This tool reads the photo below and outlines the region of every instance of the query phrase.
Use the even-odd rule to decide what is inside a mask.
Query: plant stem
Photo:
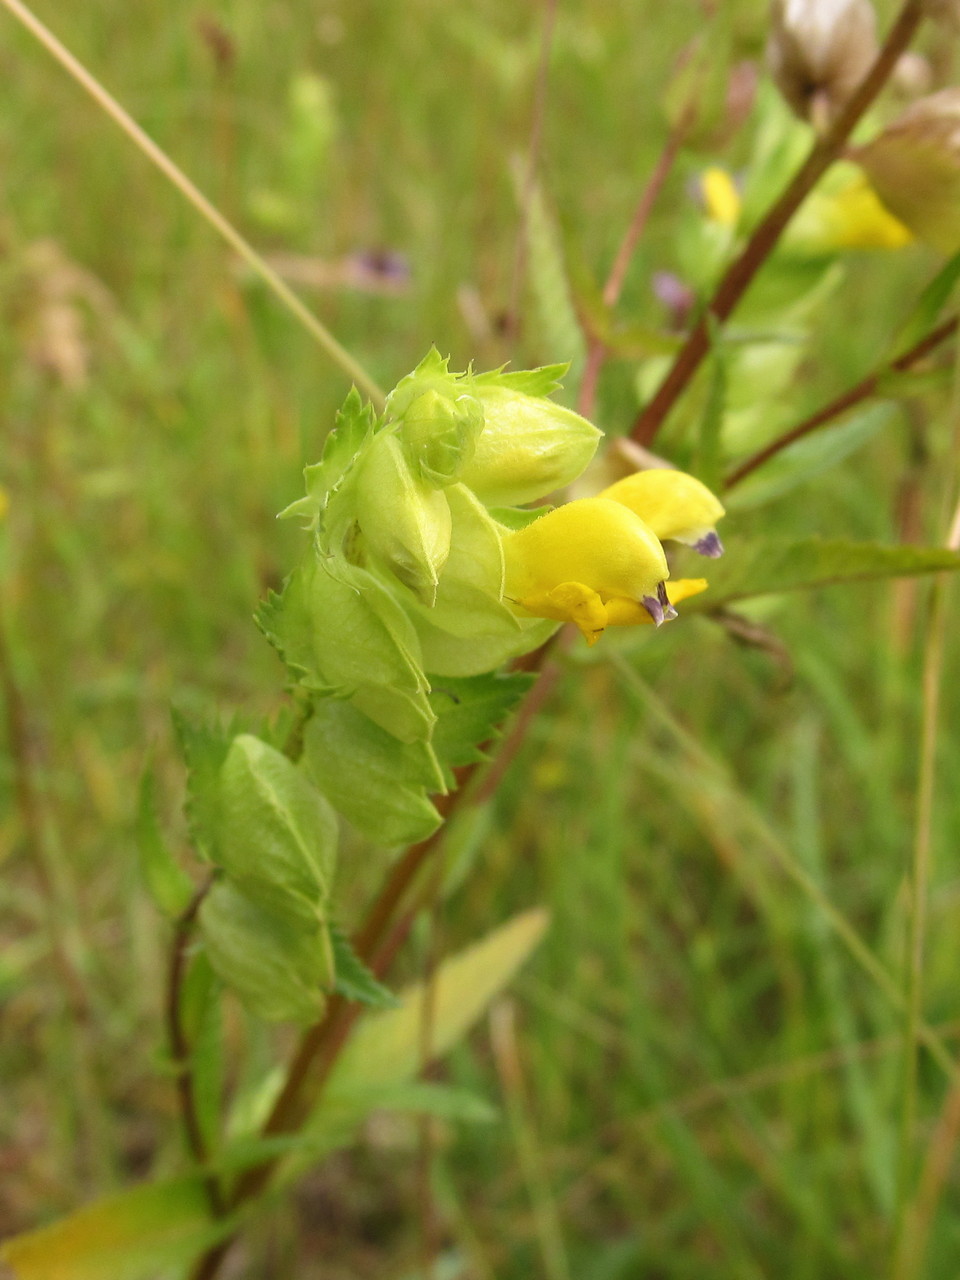
[[[959,318],[955,315],[931,331],[906,352],[864,379],[739,464],[729,473],[724,482],[724,489],[731,489],[791,444],[836,419],[853,407],[876,393],[884,377],[890,374],[907,371],[950,337],[957,332]]]
[[[166,1018],[171,1056],[176,1075],[176,1088],[183,1126],[189,1149],[196,1163],[202,1168],[207,1164],[209,1155],[197,1108],[191,1059],[191,1048],[182,1018],[182,993],[189,960],[188,949],[198,911],[212,884],[211,879],[198,888],[187,906],[176,922],[169,963],[166,992]],[[225,1205],[218,1180],[211,1174],[206,1176],[205,1183],[212,1211],[219,1217],[224,1213]]]
[[[922,0],[906,0],[871,68],[830,128],[815,142],[805,162],[753,232],[739,257],[728,267],[704,313],[685,342],[656,394],[637,416],[631,434],[640,444],[649,444],[708,353],[711,343],[711,327],[728,319],[757,272],[773,250],[788,222],[828,167],[838,158],[854,127],[888,80],[901,54],[907,49],[924,15]]]
[[[383,407],[384,393],[366,371],[294,293],[262,257],[159,146],[154,142],[117,101],[21,0],[0,0],[1,4],[24,26],[132,141],[135,145],[246,263],[311,335],[326,353],[370,399],[378,409]]]
[[[526,700],[512,731],[508,734],[478,789],[469,787],[484,766],[477,762],[455,770],[456,788],[436,802],[445,824],[425,840],[409,847],[393,867],[353,939],[354,950],[379,978],[384,975],[408,936],[422,904],[410,892],[426,864],[440,853],[447,820],[467,802],[481,803],[489,797],[518,748],[520,739],[545,698],[536,696],[540,686],[539,680]],[[296,1131],[315,1103],[364,1008],[359,1004],[333,995],[322,1020],[305,1032],[287,1072],[285,1083],[262,1130],[265,1137]],[[238,1180],[228,1208],[234,1209],[256,1196],[268,1183],[277,1161],[272,1159],[247,1170]],[[232,1237],[214,1246],[199,1262],[191,1280],[214,1280],[232,1242]],[[551,654],[556,636],[539,649],[516,665],[528,671],[537,671]],[[533,699],[533,712],[523,714]],[[494,775],[492,785],[487,786],[487,775]]]

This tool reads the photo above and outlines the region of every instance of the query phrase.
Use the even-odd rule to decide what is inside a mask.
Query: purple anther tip
[[[694,544],[694,549],[700,554],[709,558],[719,558],[723,553],[723,545],[716,532],[712,530]]]
[[[664,610],[662,605],[656,597],[650,596],[644,596],[641,600],[642,605],[650,615],[656,627],[660,627],[664,621]]]

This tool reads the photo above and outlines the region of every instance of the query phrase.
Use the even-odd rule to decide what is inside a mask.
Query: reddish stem
[[[637,416],[631,434],[641,444],[648,445],[710,351],[712,327],[728,318],[763,264],[773,250],[788,222],[828,167],[837,159],[855,126],[887,81],[902,53],[906,50],[924,15],[922,0],[906,0],[868,73],[832,125],[816,142],[803,165],[754,231],[738,258],[727,269],[704,313],[688,337],[656,394]]]

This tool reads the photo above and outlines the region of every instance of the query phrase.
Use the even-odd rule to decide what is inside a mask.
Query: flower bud
[[[772,27],[767,51],[773,77],[784,98],[799,117],[822,127],[835,116],[862,80],[873,61],[877,50],[875,14],[869,0],[773,0],[771,11]]]
[[[404,412],[400,425],[399,434],[415,476],[436,487],[444,487],[456,481],[462,468],[472,459],[484,421],[483,409],[475,396],[463,393],[453,398],[431,388],[419,395]]]
[[[367,548],[405,585],[429,606],[435,600],[439,576],[449,552],[451,533],[450,511],[444,492],[414,478],[397,435],[392,430],[383,430],[368,443],[356,465],[355,490],[355,516]]]
[[[645,613],[658,624],[676,614],[666,595],[664,580],[670,575],[662,547],[649,526],[623,504],[601,497],[575,500],[543,515],[522,529],[503,536],[506,575],[505,598],[525,614],[574,622],[592,645],[608,624],[610,608],[617,614],[617,623],[641,622]]]
[[[915,102],[872,142],[853,151],[852,156],[866,172],[880,198],[890,211],[920,238],[946,254],[953,254],[960,246],[960,88],[943,90]]]
[[[459,477],[487,506],[515,506],[537,500],[575,480],[592,459],[602,433],[579,415],[546,399],[527,395],[504,386],[477,384],[473,390],[483,409],[484,423],[473,457],[461,470]]]
[[[676,541],[692,546],[703,554],[715,559],[723,551],[714,526],[724,514],[724,508],[714,494],[696,478],[684,472],[662,468],[650,468],[626,477],[604,490],[597,496],[623,504],[642,519],[659,539]]]

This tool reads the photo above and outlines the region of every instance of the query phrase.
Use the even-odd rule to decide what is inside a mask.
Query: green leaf
[[[392,735],[406,742],[428,739],[434,718],[426,697],[427,681],[422,669],[420,645],[408,615],[379,580],[363,569],[351,568],[345,576],[335,576],[311,553],[292,574],[280,595],[273,593],[257,612],[256,622],[306,689],[349,701]]]
[[[234,740],[221,771],[221,834],[218,863],[247,895],[282,913],[288,911],[314,918],[321,913],[330,892],[337,850],[337,820],[332,808],[299,768],[278,751],[252,735],[242,734]]]
[[[280,914],[252,900],[228,881],[216,883],[203,901],[199,914],[199,925],[214,972],[233,989],[251,1012],[268,1021],[290,1020],[304,1024],[317,1021],[325,1004],[324,989],[333,983],[333,961],[326,927],[319,919],[314,923]]]
[[[179,917],[186,909],[194,895],[194,885],[188,874],[176,861],[163,838],[157,818],[154,795],[155,781],[152,770],[148,769],[144,774],[141,781],[137,818],[137,833],[140,871],[148,893],[159,910],[171,918]]]
[[[373,1008],[392,1008],[398,1006],[398,1000],[390,990],[378,980],[356,954],[347,937],[337,926],[331,925],[329,929],[335,964],[336,978],[335,991],[344,998],[368,1005]]]
[[[186,812],[193,840],[199,852],[208,858],[215,858],[219,829],[220,771],[230,746],[233,735],[223,730],[188,720],[184,715],[174,709],[173,718],[182,753],[188,769]]]
[[[0,1246],[0,1261],[10,1269],[11,1280],[154,1280],[188,1264],[202,1252],[236,1228],[230,1219],[213,1220],[202,1179],[193,1176],[157,1183],[145,1184],[101,1199],[50,1225],[9,1239]]]
[[[950,258],[921,294],[915,306],[899,330],[889,359],[894,360],[918,344],[935,325],[942,309],[949,298],[960,276],[960,251]]]
[[[732,490],[725,501],[729,511],[747,510],[773,500],[838,465],[890,424],[900,411],[897,405],[879,402],[850,416],[846,421],[820,429],[784,449]]]
[[[358,1028],[337,1063],[329,1084],[329,1098],[356,1096],[357,1091],[384,1085],[397,1085],[414,1078],[423,1067],[424,1014],[429,1018],[430,1059],[442,1056],[463,1037],[484,1011],[491,1000],[508,984],[542,938],[549,918],[543,909],[531,909],[508,922],[466,950],[443,962],[432,979],[430,1000],[425,1000],[423,984],[415,984],[401,991],[399,1009],[369,1015]]]
[[[325,1152],[347,1143],[359,1123],[373,1110],[406,1102],[406,1109],[425,1109],[423,1086],[409,1087],[422,1069],[425,1031],[429,1042],[431,1059],[444,1055],[469,1031],[495,996],[508,984],[542,938],[548,919],[545,911],[536,908],[517,916],[463,952],[442,962],[431,981],[430,999],[426,1001],[422,984],[413,984],[400,994],[400,1008],[366,1015],[338,1060],[321,1102],[308,1122],[307,1133],[316,1137]],[[316,1158],[317,1149],[300,1159],[295,1155],[283,1174],[285,1181]],[[435,1107],[439,1096],[431,1090],[430,1104]],[[424,1012],[429,1019],[429,1030],[423,1027]]]
[[[907,576],[960,569],[960,554],[937,547],[893,546],[809,537],[799,541],[764,541],[747,545],[740,543],[710,570],[710,590],[683,603],[683,613],[720,607],[754,597],[861,580]]]
[[[576,314],[566,264],[561,230],[538,182],[531,187],[515,172],[515,186],[518,200],[525,204],[527,221],[527,280],[534,302],[538,319],[537,332],[544,349],[561,354],[570,362],[570,376],[575,385],[579,382],[586,355],[584,336]]]
[[[349,704],[332,700],[320,700],[304,732],[303,764],[315,784],[337,810],[368,838],[384,846],[410,843],[426,838],[440,825],[441,818],[427,797],[427,791],[439,792],[444,789],[443,776],[430,744],[422,742],[402,743]]]
[[[337,1104],[346,1107],[349,1103],[365,1116],[373,1111],[404,1112],[430,1116],[453,1122],[486,1124],[498,1120],[498,1110],[484,1099],[470,1090],[428,1081],[413,1080],[399,1085],[359,1089],[355,1092],[344,1091],[337,1095]]]
[[[468,678],[440,677],[431,694],[431,702],[438,716],[432,740],[434,750],[446,772],[448,788],[453,785],[452,768],[486,759],[481,745],[499,737],[502,723],[536,680],[535,674],[519,673],[492,673]]]
[[[378,1086],[339,1097],[335,1105],[336,1119],[319,1132],[239,1137],[228,1144],[211,1165],[213,1171],[223,1174],[233,1174],[263,1162],[291,1155],[306,1163],[320,1158],[347,1141],[364,1118],[377,1111],[426,1115],[456,1123],[488,1124],[498,1119],[500,1113],[490,1102],[469,1090],[433,1082],[412,1081],[398,1086]]]
[[[220,1139],[220,1121],[224,1076],[222,983],[213,970],[207,954],[201,949],[188,966],[181,993],[181,1018],[189,1047],[196,1109],[208,1150],[217,1150]]]

